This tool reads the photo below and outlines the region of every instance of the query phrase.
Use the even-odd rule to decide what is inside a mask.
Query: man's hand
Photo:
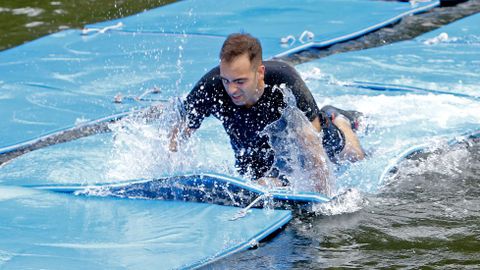
[[[187,127],[182,123],[180,123],[173,128],[169,134],[170,141],[169,146],[169,150],[172,152],[176,152],[178,151],[178,147],[181,142],[187,140],[195,130]]]
[[[170,133],[169,136],[169,150],[172,152],[177,152],[178,141],[178,137],[179,129],[178,127],[174,127]]]

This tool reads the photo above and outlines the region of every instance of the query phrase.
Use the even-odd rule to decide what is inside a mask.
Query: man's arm
[[[219,75],[219,67],[217,66],[204,75],[196,84],[185,99],[183,105],[182,114],[182,120],[173,127],[169,134],[170,141],[169,146],[170,151],[176,152],[183,141],[187,140],[195,130],[199,128],[204,118],[209,116],[211,114],[212,102],[215,101],[215,92],[222,87],[221,80],[217,78]]]
[[[318,133],[321,129],[320,120],[318,116],[311,121],[313,128],[307,126],[303,127],[302,133],[298,136],[302,136],[303,148],[304,154],[310,157],[310,163],[305,165],[305,169],[309,170],[312,173],[311,176],[315,182],[314,184],[316,191],[317,191],[328,195],[332,193],[330,179],[331,181],[331,174],[327,162],[328,157],[326,156],[321,139]]]

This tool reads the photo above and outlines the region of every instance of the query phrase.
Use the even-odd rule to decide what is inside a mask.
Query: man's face
[[[262,64],[256,67],[250,61],[247,54],[244,54],[235,58],[230,62],[222,61],[220,65],[220,75],[226,91],[235,105],[250,107],[256,103],[263,93],[265,68]]]

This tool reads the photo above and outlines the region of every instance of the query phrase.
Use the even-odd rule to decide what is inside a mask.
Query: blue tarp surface
[[[0,186],[0,239],[0,269],[173,269],[197,267],[237,251],[249,248],[291,219],[291,212],[282,210],[268,211],[254,209],[245,217],[234,221],[230,221],[240,208],[196,203],[93,198],[74,196],[17,187]]]
[[[266,59],[297,46],[298,42],[289,47],[281,46],[279,39],[287,35],[299,36],[305,29],[315,33],[315,42],[320,43],[352,34],[359,36],[366,29],[374,30],[387,21],[403,14],[438,6],[438,0],[413,6],[407,3],[355,0],[308,2],[300,4],[296,1],[231,1],[222,5],[216,1],[202,1],[190,0],[172,4],[119,20],[125,23],[123,27],[104,32],[94,31],[84,35],[79,29],[60,32],[0,53],[0,110],[1,124],[0,149],[26,141],[91,120],[101,118],[136,107],[147,106],[150,102],[136,102],[131,100],[119,105],[112,102],[117,94],[129,97],[137,97],[153,89],[161,90],[161,94],[151,98],[168,98],[185,94],[202,74],[218,63],[218,52],[224,37],[231,32],[246,30],[262,39]],[[94,28],[115,25],[116,20],[89,26]]]
[[[127,98],[123,104],[114,103],[114,98],[118,93],[125,97],[137,97],[150,90],[159,89],[162,94],[145,96],[151,99],[166,98],[185,93],[206,70],[217,63],[216,56],[223,40],[219,38],[190,36],[183,38],[165,35],[144,35],[140,36],[130,33],[113,33],[91,36],[81,36],[79,31],[72,30],[55,34],[7,51],[0,53],[0,116],[3,120],[0,123],[1,134],[0,139],[0,147],[15,144],[77,124],[127,110],[134,107],[144,106],[152,102],[139,102]]]
[[[86,26],[87,29],[100,29],[113,26],[121,23],[114,31],[193,34],[226,36],[231,33],[245,31],[261,39],[262,43],[268,43],[272,40],[276,41],[273,45],[264,47],[266,55],[270,56],[282,53],[287,49],[301,48],[324,46],[360,35],[377,29],[394,22],[407,15],[424,11],[439,5],[439,1],[432,1],[420,2],[413,5],[409,3],[392,1],[338,0],[309,0],[300,2],[295,0],[270,0],[266,1],[244,0],[237,1],[199,0],[191,0],[177,2],[169,5],[125,18]],[[281,37],[294,36],[297,42],[288,41],[289,46],[284,46],[280,43]],[[314,35],[312,39],[303,38],[304,44],[300,41],[300,36],[305,31],[309,31]]]
[[[380,188],[386,172],[412,150],[448,146],[447,141],[465,133],[473,133],[480,130],[480,107],[478,85],[480,81],[480,32],[477,26],[480,22],[480,15],[474,15],[420,36],[411,41],[407,41],[376,48],[336,55],[297,66],[313,91],[319,104],[333,104],[341,107],[358,110],[365,114],[366,132],[360,133],[362,144],[369,154],[368,160],[351,165],[347,173],[337,179],[339,186],[355,186],[367,191],[374,191]],[[447,32],[448,38],[438,37]]]
[[[480,97],[480,89],[478,85],[480,81],[480,27],[480,14],[476,14],[447,25],[409,41],[405,41],[376,48],[336,55],[319,60],[307,65],[314,65],[321,70],[323,74],[331,80],[346,84],[370,84],[388,87],[402,86],[406,88],[411,87],[452,93],[469,95],[473,97]]]

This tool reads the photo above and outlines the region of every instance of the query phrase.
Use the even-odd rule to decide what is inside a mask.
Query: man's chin
[[[232,102],[236,105],[238,106],[242,106],[246,104],[245,103],[242,99],[235,99],[231,98]]]

